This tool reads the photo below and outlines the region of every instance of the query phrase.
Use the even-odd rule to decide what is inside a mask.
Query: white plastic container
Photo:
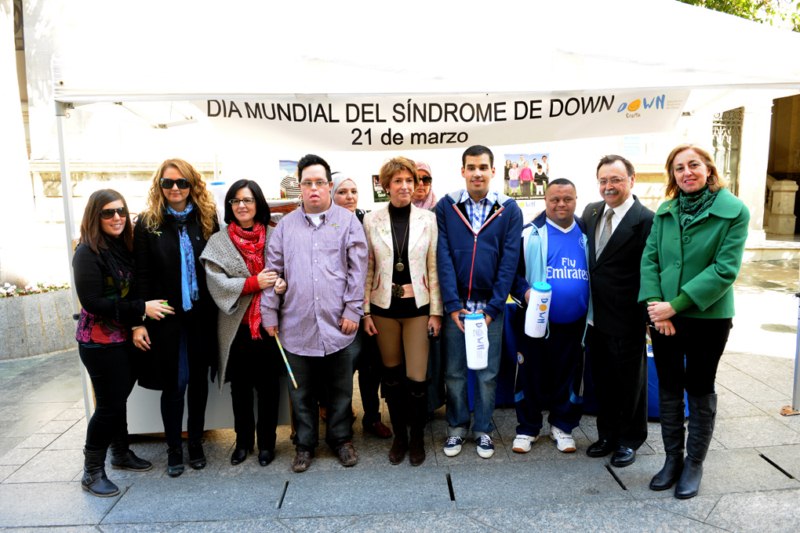
[[[488,364],[488,352],[489,346],[488,331],[484,314],[480,313],[473,313],[464,316],[465,339],[467,363],[468,368],[474,370],[479,370],[487,368]]]
[[[546,334],[552,295],[552,289],[549,283],[543,282],[534,282],[531,293],[525,319],[525,334],[533,338],[542,338]]]

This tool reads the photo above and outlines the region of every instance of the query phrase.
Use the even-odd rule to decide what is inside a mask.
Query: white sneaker
[[[558,450],[563,453],[573,453],[576,451],[576,447],[574,439],[570,433],[565,432],[557,427],[551,425],[551,437],[556,443]]]
[[[532,436],[521,434],[517,434],[513,440],[512,451],[516,453],[527,453],[531,450],[532,444],[538,440],[538,436]]]
[[[447,439],[445,444],[443,448],[444,454],[448,457],[453,457],[457,455],[461,452],[463,442],[463,438],[458,436],[451,436],[447,438]]]
[[[485,459],[491,458],[494,455],[495,449],[493,442],[490,436],[486,434],[484,434],[479,437],[477,445],[476,450],[479,456]]]

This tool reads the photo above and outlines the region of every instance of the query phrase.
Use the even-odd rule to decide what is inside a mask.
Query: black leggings
[[[676,332],[674,336],[665,336],[650,328],[653,345],[654,357],[658,375],[660,389],[681,395],[685,389],[691,396],[703,396],[715,392],[715,378],[718,364],[726,345],[732,323],[732,319],[707,319],[672,317]]]
[[[90,346],[79,344],[79,355],[89,374],[93,386],[96,405],[95,410],[88,424],[86,440],[86,448],[96,450],[107,449],[115,435],[121,434],[127,431],[126,410],[126,403],[135,381],[129,344],[122,344]]]

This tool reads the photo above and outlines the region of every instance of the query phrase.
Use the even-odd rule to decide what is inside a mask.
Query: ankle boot
[[[384,368],[382,390],[385,396],[394,435],[394,439],[388,454],[390,464],[398,464],[403,461],[408,450],[408,440],[407,421],[405,401],[405,373],[403,365],[390,368]]]
[[[110,446],[111,454],[111,464],[113,469],[118,469],[142,472],[151,470],[153,466],[151,462],[140,458],[131,450],[129,449],[127,433],[123,433],[114,437]]]
[[[168,463],[167,474],[171,477],[178,477],[184,472],[183,455],[182,445],[178,445],[177,447],[171,447],[167,449],[168,457]]]
[[[689,395],[689,418],[687,444],[687,458],[675,491],[675,497],[679,499],[690,499],[698,494],[703,472],[703,462],[705,458],[712,438],[715,420],[717,401],[717,395],[713,393],[702,396]]]
[[[94,495],[100,497],[112,497],[119,494],[119,488],[107,478],[104,466],[107,452],[106,448],[99,450],[91,450],[88,448],[84,448],[84,454],[85,458],[84,467],[84,472],[81,483],[82,489]]]
[[[427,420],[427,404],[428,400],[427,393],[427,381],[419,382],[408,380],[407,384],[409,393],[409,415],[410,429],[409,452],[409,461],[412,466],[420,466],[425,460],[424,431]]]
[[[664,466],[652,479],[649,486],[651,490],[662,491],[671,488],[677,481],[681,474],[684,462],[684,451],[685,429],[684,425],[685,409],[683,393],[671,392],[660,389],[659,394],[660,418],[662,438],[664,444],[666,455]]]

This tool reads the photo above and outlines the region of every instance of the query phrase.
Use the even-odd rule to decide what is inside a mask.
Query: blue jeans
[[[356,357],[360,349],[360,343],[356,340],[344,349],[322,357],[297,355],[286,351],[287,358],[291,366],[298,385],[296,390],[289,381],[289,393],[292,404],[296,430],[296,448],[300,450],[314,452],[319,440],[319,403],[327,404],[326,442],[334,451],[343,444],[352,440],[352,416],[353,370]]]
[[[445,355],[445,380],[447,391],[446,417],[448,424],[448,436],[467,437],[470,424],[470,416],[467,386],[467,371],[465,337],[447,313],[443,318],[443,338]],[[475,439],[494,430],[492,418],[495,406],[496,388],[496,380],[500,365],[503,322],[504,318],[502,312],[488,327],[489,348],[487,368],[475,371],[476,377],[476,388],[474,400],[474,422],[472,428]]]

